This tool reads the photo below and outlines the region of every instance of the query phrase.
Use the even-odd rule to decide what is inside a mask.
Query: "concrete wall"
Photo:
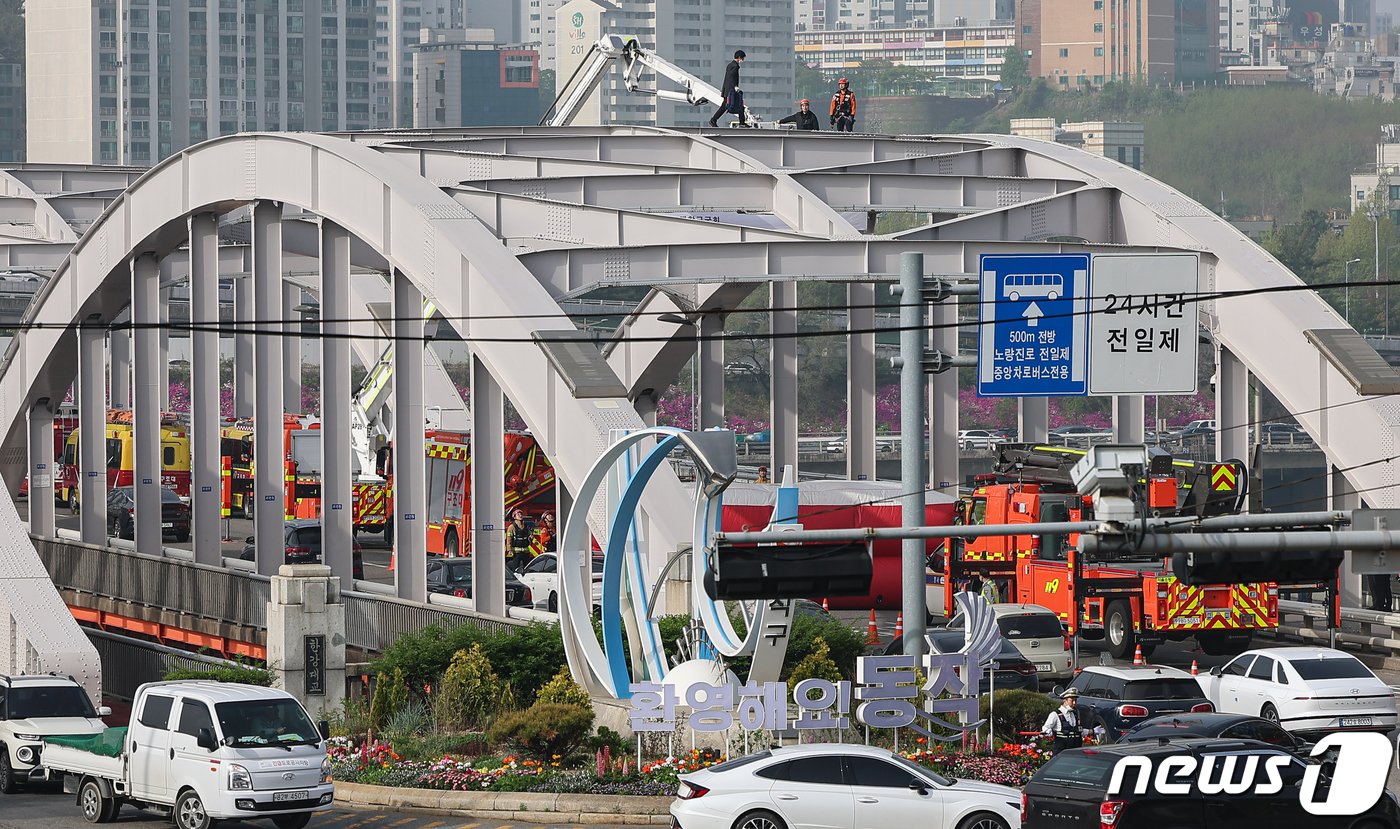
[[[96,113],[95,28],[97,5],[89,0],[45,0],[27,5],[26,12],[27,90],[27,159],[32,162],[96,163],[95,117]]]

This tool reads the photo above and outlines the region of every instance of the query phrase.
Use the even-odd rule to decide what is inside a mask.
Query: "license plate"
[[[173,529],[174,527],[173,521],[168,523],[162,523],[162,529]]]
[[[308,791],[284,791],[274,792],[273,797],[273,802],[280,802],[304,800],[308,798]]]
[[[1035,663],[1036,670],[1042,672],[1048,672],[1053,670],[1051,663]]]
[[[1344,717],[1340,719],[1340,723],[1341,727],[1363,726],[1368,726],[1372,725],[1372,717],[1367,716],[1361,717]]]

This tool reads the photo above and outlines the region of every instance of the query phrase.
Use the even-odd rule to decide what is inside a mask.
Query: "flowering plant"
[[[705,749],[692,749],[691,751],[678,757],[667,757],[659,761],[642,764],[641,773],[645,779],[653,779],[668,782],[676,782],[680,775],[706,768],[724,761],[726,756],[717,750]]]

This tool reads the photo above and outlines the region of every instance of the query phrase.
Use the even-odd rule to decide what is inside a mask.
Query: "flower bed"
[[[598,752],[592,768],[564,768],[562,758],[554,758],[550,763],[513,756],[471,759],[449,755],[432,760],[403,758],[385,741],[356,746],[349,738],[338,737],[327,742],[336,780],[385,786],[444,790],[658,796],[671,795],[680,776],[725,761],[723,753],[711,750],[693,750],[679,756],[656,760],[635,768],[629,758],[612,759],[606,749]],[[939,745],[902,752],[903,756],[942,775],[1019,787],[1052,756],[1043,739],[1035,739],[1022,743],[1007,743],[990,753],[957,750]]]

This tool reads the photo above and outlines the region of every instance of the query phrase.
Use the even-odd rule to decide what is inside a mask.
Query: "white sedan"
[[[1310,733],[1345,730],[1386,732],[1396,727],[1397,709],[1393,690],[1354,656],[1334,649],[1302,646],[1251,650],[1197,678],[1206,696],[1218,712],[1252,715],[1280,723],[1288,731]]]
[[[518,579],[529,587],[535,608],[557,613],[559,592],[558,570],[558,561],[556,553],[542,553],[531,560],[525,568],[516,574]],[[593,556],[592,568],[593,603],[595,610],[601,603],[601,588],[603,565],[603,556]]]
[[[815,744],[774,749],[746,756],[683,776],[670,810],[673,829],[891,829],[895,827],[945,827],[949,829],[1017,829],[1020,825],[1020,790],[1010,787],[970,780],[950,780],[885,749],[849,744]]]

